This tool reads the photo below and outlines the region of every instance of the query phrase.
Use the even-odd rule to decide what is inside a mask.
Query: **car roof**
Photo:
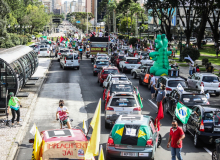
[[[112,81],[112,84],[132,84],[132,82],[128,80],[126,81]]]
[[[172,90],[175,90],[180,93],[183,94],[195,94],[204,95],[204,93],[199,93],[202,91],[198,89],[194,89],[184,88],[184,91],[183,92],[179,91],[176,87],[175,89]]]
[[[56,141],[87,141],[87,139],[84,134],[81,130],[82,129],[56,129],[52,130],[48,130],[41,132],[44,134],[44,138],[45,142]]]
[[[108,74],[111,75],[113,77],[128,77],[124,74]]]
[[[166,76],[162,76],[163,78],[171,80],[184,80],[185,81],[183,78],[179,77],[174,77]]]
[[[139,58],[133,57],[126,57],[126,59],[137,59]]]
[[[95,61],[107,61],[108,62],[110,60],[103,59],[99,59]]]
[[[200,75],[205,76],[213,76],[218,77],[218,76],[212,73],[199,73]]]
[[[147,125],[148,127],[149,123],[151,117],[146,115],[120,115],[116,122],[116,124],[134,124],[143,125]]]
[[[206,112],[220,111],[220,105],[219,108],[218,108],[211,106],[205,106],[204,108],[203,106],[203,111]]]
[[[119,69],[117,67],[113,66],[105,66],[104,65],[103,70],[112,69]]]

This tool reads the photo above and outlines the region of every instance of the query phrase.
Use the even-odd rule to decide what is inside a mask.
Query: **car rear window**
[[[66,60],[73,60],[73,55],[71,54],[69,54],[65,56],[66,58]]]
[[[184,82],[186,81],[176,80],[169,80],[168,82],[168,86],[171,87],[177,87],[178,84],[181,84],[182,87],[187,87],[186,83]]]
[[[47,51],[47,48],[42,48],[44,49],[40,49],[40,51]]]
[[[147,56],[149,54],[146,52],[142,52],[141,55],[143,56]]]
[[[69,50],[60,50],[60,53],[69,53]]]
[[[138,63],[138,59],[127,59],[127,62],[131,64],[137,64]]]
[[[74,54],[74,60],[80,59],[79,58],[78,54],[77,53],[75,56]]]
[[[96,61],[96,64],[99,65],[108,65],[110,63],[107,61]]]
[[[130,84],[113,84],[111,88],[111,91],[114,92],[132,92],[132,85]]]
[[[118,70],[116,69],[107,69],[109,70],[104,70],[103,74],[110,74],[110,73],[114,74],[118,73]]]
[[[211,82],[218,83],[219,81],[218,77],[212,76],[204,76],[202,80],[204,82]]]
[[[125,56],[119,56],[118,60],[119,59],[121,59]]]
[[[205,95],[195,94],[183,94],[183,102],[187,103],[190,102],[198,102],[207,101],[207,99]]]
[[[110,106],[121,107],[136,107],[137,106],[135,98],[113,98],[111,102]]]
[[[129,79],[126,77],[112,77],[112,79],[110,80],[115,81],[127,81]]]
[[[213,121],[213,113],[211,112],[205,112],[203,118],[204,121]]]

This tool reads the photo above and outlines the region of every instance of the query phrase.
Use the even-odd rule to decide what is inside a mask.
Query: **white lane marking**
[[[205,147],[202,147],[209,153],[212,157],[212,152]]]
[[[150,102],[157,108],[158,108],[156,104],[149,99]]]

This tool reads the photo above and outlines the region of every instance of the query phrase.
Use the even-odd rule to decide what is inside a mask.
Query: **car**
[[[192,107],[192,112],[186,124],[183,124],[183,132],[188,133],[190,133],[194,138],[193,142],[195,147],[200,147],[204,144],[214,144],[215,140],[215,139],[220,138],[220,124],[219,126],[220,120],[219,118],[220,114],[220,106],[211,106],[213,105],[208,106],[196,105]]]
[[[39,45],[35,47],[35,52],[37,52],[42,48],[48,48],[48,50],[50,46],[46,44],[37,44]]]
[[[114,52],[111,56],[111,63],[113,63],[114,64],[116,59],[119,54],[119,52]]]
[[[119,67],[119,62],[124,58],[124,54],[121,54],[117,55],[114,61],[115,66]]]
[[[101,86],[102,86],[105,79],[107,78],[108,74],[118,74],[119,72],[118,68],[114,66],[110,66],[106,67],[102,67],[104,68],[98,73],[98,81],[97,81],[100,85]]]
[[[191,88],[197,89],[201,89],[201,87],[203,87],[205,92],[207,93],[214,94],[217,96],[219,96],[220,92],[220,82],[218,76],[214,74],[210,73],[194,73],[192,76],[188,77],[187,82],[188,82],[188,86]]]
[[[131,77],[132,75],[134,79],[139,78],[140,73],[146,68],[147,68],[147,65],[140,65],[142,66],[137,66],[131,70]]]
[[[108,84],[109,85],[111,81],[129,81],[128,77],[124,74],[108,74],[107,78],[104,80],[103,84],[103,88],[108,88]]]
[[[106,144],[106,158],[107,160],[116,159],[133,159],[137,160],[141,159],[146,160],[148,159],[153,160],[155,156],[156,148],[160,146],[161,142],[162,141],[161,136],[158,131],[155,127],[154,125],[154,121],[152,117],[145,115],[120,115],[116,122],[115,123],[109,135],[108,140]]]
[[[50,53],[49,48],[40,48],[38,52],[38,56],[42,57],[46,57],[44,56],[49,57],[50,55]]]
[[[220,160],[220,138],[216,138],[218,139],[215,139],[215,148],[212,152],[212,160]]]
[[[197,38],[193,37],[190,37],[190,42],[197,42]]]
[[[77,68],[78,71],[80,67],[80,63],[79,56],[77,53],[71,54],[73,53],[69,53],[67,54],[61,54],[60,59],[60,67],[64,69],[65,70],[67,68]]]
[[[107,99],[105,107],[105,128],[107,129],[111,127],[120,115],[136,114],[141,115],[141,107],[137,98],[137,95],[133,92],[118,92],[114,93]]]
[[[59,62],[60,60],[60,58],[62,54],[70,54],[71,53],[70,50],[64,47],[59,47],[59,50],[57,56]]]
[[[129,50],[130,47],[128,46],[123,45],[121,48],[123,50]]]
[[[151,59],[149,58],[151,57],[147,56],[143,58],[140,60],[140,61],[142,65],[147,64],[152,66],[154,63],[155,62]]]
[[[93,67],[93,75],[95,76],[99,73],[102,68],[102,67],[107,66],[109,66],[109,61],[105,59],[102,59],[95,61]]]
[[[212,38],[206,38],[206,40],[208,43],[213,42]]]
[[[142,59],[146,57],[149,57],[149,52],[147,51],[140,51],[136,52],[138,53],[138,58]]]
[[[37,38],[33,35],[31,36],[33,41],[34,40]]]
[[[56,129],[52,130],[47,130],[40,132],[40,134],[44,143],[44,145],[42,145],[41,152],[39,152],[39,159],[54,159],[52,160],[59,159],[66,159],[66,157],[71,157],[71,159],[83,159],[85,154],[88,143],[88,140],[84,133],[83,133],[81,129]],[[29,143],[34,143],[34,139],[29,139]]]
[[[121,69],[123,73],[126,71],[130,71],[137,66],[139,66],[137,67],[141,66],[141,63],[138,58],[132,57],[124,57],[119,63],[119,69]]]
[[[94,60],[94,63],[98,60],[102,59],[109,60],[109,56],[106,55],[102,56],[104,55],[100,56],[96,56]]]
[[[191,109],[192,109],[194,105],[210,105],[210,104],[205,94],[200,92],[202,91],[201,90],[185,89],[182,91],[176,88],[177,89],[173,89],[170,94],[167,95],[164,101],[164,112],[169,113],[174,118],[176,118],[175,113],[176,106],[178,102],[179,102]]]
[[[158,79],[156,85],[155,84],[156,88],[162,87],[160,85],[160,83],[166,86],[166,94],[170,94],[170,93],[172,90],[177,88],[178,84],[180,84],[183,88],[187,88],[187,84],[185,80],[183,78],[179,77],[162,76],[159,78]]]
[[[132,82],[130,80],[126,81],[124,81],[112,80],[109,84],[107,88],[105,88],[103,92],[103,97],[104,103],[106,106],[106,102],[109,97],[114,93],[121,92],[131,92],[135,91],[133,89]]]

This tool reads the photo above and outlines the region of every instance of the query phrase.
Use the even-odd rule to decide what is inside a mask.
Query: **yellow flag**
[[[93,130],[90,141],[89,141],[85,155],[84,159],[88,160],[88,159],[90,160],[94,158],[94,156],[98,156],[99,154],[99,148],[100,138],[101,122],[101,99],[100,99],[98,104],[94,115],[90,125],[93,129]]]
[[[85,135],[87,132],[87,127],[84,120],[83,121],[83,128],[85,131]]]
[[[35,136],[33,148],[32,156],[32,160],[39,160],[40,158],[40,153],[42,141],[42,139],[39,132],[37,127],[36,126]]]
[[[100,152],[98,160],[105,160],[104,157],[103,148],[101,144],[100,148]]]

